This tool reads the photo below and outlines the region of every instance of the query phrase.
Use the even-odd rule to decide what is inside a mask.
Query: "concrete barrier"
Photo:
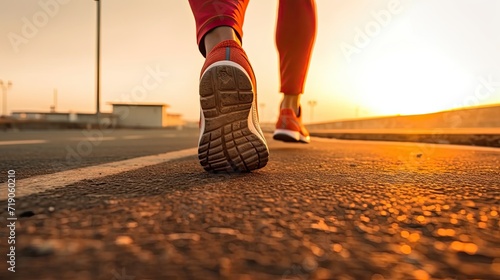
[[[381,117],[361,119],[347,120],[329,122],[312,124],[307,125],[308,130],[333,129],[424,129],[447,128],[483,128],[500,127],[500,105],[488,106],[457,110],[447,111],[435,113],[418,115]]]
[[[410,142],[417,142],[445,144],[472,145],[494,147],[500,147],[500,106],[496,105],[449,111],[419,115],[382,117],[348,120],[311,124],[306,125],[312,136],[351,140],[393,141]],[[274,132],[274,124],[262,124],[263,132]]]

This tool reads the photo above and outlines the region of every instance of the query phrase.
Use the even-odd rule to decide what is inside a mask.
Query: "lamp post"
[[[54,105],[50,106],[51,112],[56,112],[57,108],[57,97],[58,93],[56,87],[53,92],[53,104]]]
[[[97,124],[99,123],[100,113],[100,59],[100,32],[101,10],[101,1],[99,0],[95,0],[97,5],[97,28],[96,49],[96,112]]]
[[[260,121],[263,122],[265,121],[264,114],[264,110],[266,105],[265,103],[261,103],[259,104],[260,110],[260,117],[261,115]]]
[[[2,114],[3,116],[7,116],[7,94],[8,90],[12,87],[12,83],[11,81],[7,81],[5,84],[1,79],[0,81],[0,87],[2,88],[3,94],[3,109]]]
[[[306,103],[311,107],[310,112],[310,122],[314,121],[313,120],[313,110],[316,105],[317,105],[317,101],[315,100],[310,100]]]

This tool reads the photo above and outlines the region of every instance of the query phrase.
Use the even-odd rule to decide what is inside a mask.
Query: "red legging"
[[[280,62],[281,92],[287,94],[302,94],[316,32],[316,11],[315,0],[279,0],[279,4],[278,17],[276,29],[276,43],[279,54]],[[197,29],[197,41],[201,53],[205,56],[204,37],[208,32],[217,27],[222,26],[228,26],[233,28],[241,41],[243,34],[242,29],[245,13],[249,0],[189,0],[190,5],[195,18]]]

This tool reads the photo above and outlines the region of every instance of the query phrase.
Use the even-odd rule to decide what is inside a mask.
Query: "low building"
[[[99,124],[111,127],[146,128],[155,128],[174,127],[179,128],[185,125],[184,121],[181,114],[168,113],[167,109],[169,105],[161,103],[145,103],[141,104],[133,103],[110,103],[113,109],[112,113],[99,113]],[[12,119],[24,122],[36,123],[59,124],[61,125],[68,124],[72,127],[92,127],[96,125],[98,121],[96,114],[86,113],[77,113],[71,112],[67,113],[55,112],[15,111],[11,113]]]
[[[181,115],[168,113],[167,110],[170,106],[162,103],[110,103],[113,108],[113,113],[118,119],[118,125],[122,127],[138,127],[151,128],[174,127],[180,127],[184,125],[184,122]]]
[[[96,114],[88,113],[80,113],[70,112],[66,113],[58,112],[48,112],[26,111],[14,111],[11,115],[13,119],[23,121],[35,121],[51,123],[67,123],[84,124],[84,125],[97,123],[97,119]],[[104,123],[113,127],[117,125],[118,120],[114,114],[110,113],[101,113],[99,117],[100,123]]]

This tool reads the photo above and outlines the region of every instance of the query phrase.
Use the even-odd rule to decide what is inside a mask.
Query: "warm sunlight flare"
[[[111,113],[113,102],[168,104],[170,112],[182,115],[183,120],[198,123],[200,114],[198,82],[201,68],[205,61],[196,43],[196,24],[188,1],[147,0],[112,0],[92,1],[34,0],[0,1],[0,32],[4,39],[0,41],[0,80],[12,86],[0,87],[0,115],[20,112],[95,113],[98,105],[102,112]],[[460,0],[425,1],[383,0],[334,1],[317,0],[317,30],[303,96],[304,121],[308,123],[374,117],[385,115],[425,113],[457,108],[500,104],[500,39],[498,35],[500,1],[484,1],[478,6],[474,1]],[[256,74],[259,94],[259,114],[264,122],[277,122],[282,96],[279,92],[281,82],[276,37],[278,0],[251,1],[246,12],[243,44]],[[97,87],[97,29],[100,37],[99,43],[100,79]],[[103,6],[98,10],[103,21],[97,21],[97,3]],[[143,84],[154,77],[155,86]]]
[[[384,55],[363,62],[358,73],[356,83],[363,104],[375,114],[388,115],[402,114],[401,115],[426,113],[449,109],[456,107],[459,92],[469,84],[470,77],[455,64],[444,55],[431,50],[423,50],[415,48],[388,52]]]

